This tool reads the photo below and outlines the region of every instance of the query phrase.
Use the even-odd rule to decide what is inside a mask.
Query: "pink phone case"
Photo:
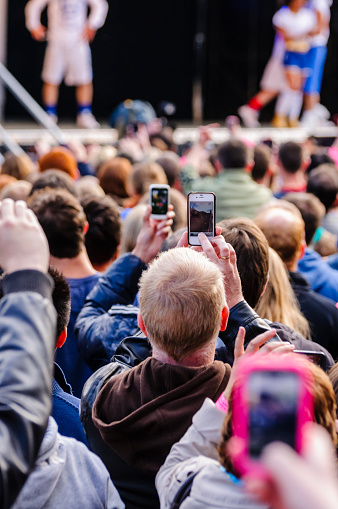
[[[236,452],[231,456],[235,467],[241,474],[252,473],[257,477],[267,478],[268,474],[262,465],[259,460],[250,457],[249,452],[249,413],[248,390],[249,379],[251,374],[258,371],[279,371],[295,373],[298,377],[299,383],[299,394],[297,402],[295,448],[298,453],[301,453],[304,443],[302,431],[305,424],[314,420],[314,398],[310,388],[310,383],[313,378],[308,359],[291,355],[278,356],[264,355],[257,357],[249,357],[240,362],[237,381],[235,382],[232,394],[232,422],[233,434]]]

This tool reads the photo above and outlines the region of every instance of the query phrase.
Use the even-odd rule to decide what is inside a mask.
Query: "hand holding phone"
[[[150,217],[153,219],[157,219],[161,220],[165,219],[169,209],[170,197],[170,187],[167,185],[154,185],[149,186],[149,201],[152,208],[151,215]]]
[[[239,366],[237,379],[232,392],[232,424],[233,436],[238,445],[238,449],[232,458],[235,468],[242,474],[252,473],[257,477],[264,478],[268,475],[260,461],[260,456],[264,447],[271,442],[280,441],[285,443],[292,447],[296,452],[301,453],[304,447],[304,425],[314,420],[314,397],[310,389],[313,378],[309,363],[305,358],[291,354],[287,354],[283,356],[274,358],[270,355],[264,355],[259,358],[244,359]]]
[[[202,231],[209,239],[215,237],[215,215],[216,197],[214,193],[200,193],[192,192],[188,194],[188,216],[187,220],[188,228],[188,241],[191,246],[200,246],[200,241],[197,235]]]

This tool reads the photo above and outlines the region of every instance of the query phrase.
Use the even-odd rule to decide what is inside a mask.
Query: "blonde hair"
[[[222,311],[225,305],[225,295],[222,275],[219,269],[202,254],[187,248],[175,248],[160,255],[142,275],[140,282],[140,310],[150,342],[176,361],[180,361],[190,354],[207,345],[218,333],[221,323]]]
[[[311,338],[309,323],[300,310],[299,304],[289,281],[286,269],[279,255],[271,248],[269,248],[269,277],[265,292],[261,297],[255,309],[260,316],[273,322],[280,322],[290,327],[307,339]]]
[[[334,445],[337,446],[337,435],[335,426],[336,412],[336,402],[335,393],[328,375],[319,367],[308,360],[313,377],[310,387],[314,394],[314,421],[324,427],[329,433]],[[225,467],[227,471],[233,473],[240,478],[240,476],[234,468],[230,457],[227,451],[226,447],[229,440],[233,434],[232,427],[232,398],[240,382],[240,378],[237,378],[229,398],[229,405],[227,414],[223,422],[221,432],[222,438],[218,447],[219,459],[221,464]],[[288,355],[299,355],[292,353]]]

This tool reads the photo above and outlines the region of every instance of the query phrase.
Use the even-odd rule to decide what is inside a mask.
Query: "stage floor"
[[[277,143],[288,141],[302,142],[308,137],[312,135],[321,138],[336,138],[338,135],[338,127],[334,126],[311,128],[284,128],[280,129],[267,126],[263,126],[255,129],[242,128],[239,137],[246,140],[256,143],[265,139],[271,139]],[[51,133],[46,129],[34,123],[14,122],[4,122],[2,125],[11,139],[20,145],[25,146],[34,145],[37,140],[44,140],[53,143],[54,139]],[[71,138],[79,140],[86,144],[90,143],[109,144],[114,143],[117,139],[117,131],[104,124],[100,129],[79,129],[73,124],[61,122],[59,126],[66,140]],[[182,144],[188,141],[196,141],[198,137],[198,127],[184,122],[177,122],[178,126],[174,134],[174,141],[178,144]],[[221,127],[212,130],[212,140],[217,144],[223,143],[229,139],[230,135],[228,128]],[[2,145],[1,134],[0,136],[0,142]]]

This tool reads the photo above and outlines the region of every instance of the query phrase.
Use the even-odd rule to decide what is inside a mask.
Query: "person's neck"
[[[78,256],[71,258],[58,258],[51,255],[50,258],[50,264],[57,269],[62,273],[64,277],[72,279],[81,279],[96,274],[95,270],[91,264],[86,251],[84,247]]]
[[[283,183],[283,188],[292,189],[299,189],[306,186],[306,180],[303,171],[301,170],[298,171],[294,174],[287,173],[286,171],[281,169],[280,173]]]
[[[215,355],[215,349],[216,341],[212,341],[205,346],[201,348],[179,361],[176,361],[165,352],[152,345],[152,357],[161,362],[173,365],[183,366],[190,367],[200,367],[208,365],[213,363]]]

